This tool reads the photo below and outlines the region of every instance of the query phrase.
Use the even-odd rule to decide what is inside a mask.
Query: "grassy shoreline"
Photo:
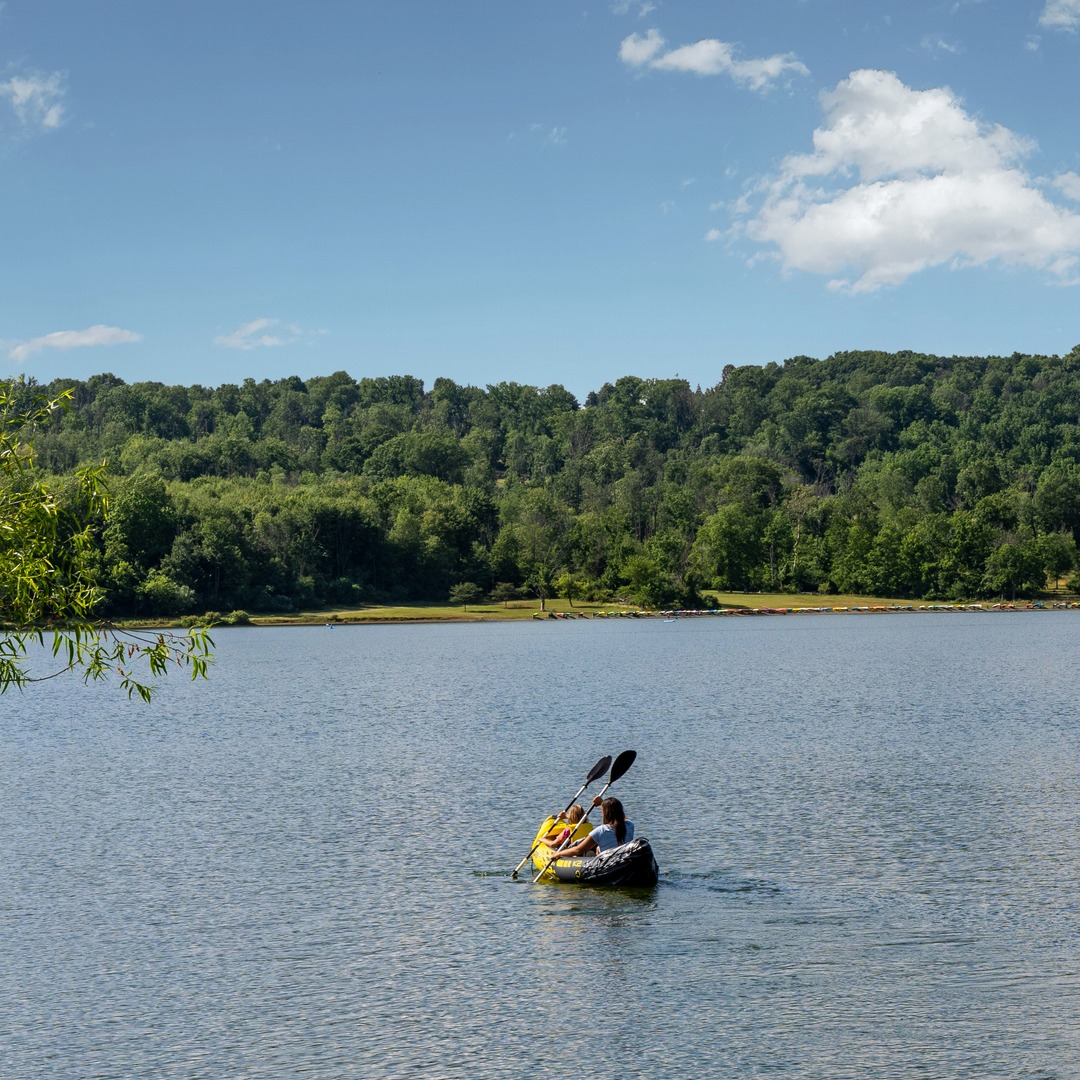
[[[504,622],[546,618],[596,618],[626,616],[663,616],[663,611],[649,611],[634,605],[575,602],[572,606],[564,599],[549,599],[541,613],[539,600],[519,600],[502,603],[479,603],[463,609],[461,605],[437,603],[392,606],[366,605],[358,608],[330,607],[288,614],[252,615],[244,625],[269,627],[280,626],[333,626],[455,622]],[[822,596],[817,594],[719,593],[707,595],[711,609],[733,613],[740,611],[780,614],[870,613],[966,610],[1023,610],[1080,606],[1080,595],[1060,591],[1035,600],[936,603],[906,599],[857,596]],[[178,626],[179,619],[124,619],[116,622],[120,627],[170,628]],[[214,628],[228,628],[218,622]],[[683,618],[694,613],[680,613]]]

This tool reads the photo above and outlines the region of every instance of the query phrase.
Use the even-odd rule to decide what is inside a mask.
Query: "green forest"
[[[647,607],[699,606],[702,590],[790,591],[951,600],[1032,596],[1075,572],[1080,531],[1080,352],[1080,345],[1064,356],[955,357],[864,351],[724,368],[716,385],[703,390],[678,379],[620,378],[578,400],[561,386],[535,387],[506,382],[480,389],[437,378],[430,389],[411,375],[356,379],[346,373],[206,387],[125,382],[107,373],[80,381],[10,384],[28,412],[35,398],[74,389],[69,408],[56,411],[31,434],[39,469],[76,500],[76,470],[105,464],[111,506],[94,531],[96,569],[106,595],[103,617],[173,615],[211,611],[288,612],[331,605],[531,596],[604,601],[622,598]]]

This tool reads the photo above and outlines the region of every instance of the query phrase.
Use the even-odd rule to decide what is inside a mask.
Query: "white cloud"
[[[0,97],[9,101],[19,123],[25,128],[38,128],[44,130],[58,129],[64,119],[63,88],[61,76],[58,72],[47,76],[15,76],[5,82],[0,83]]]
[[[66,350],[85,347],[123,344],[141,341],[141,335],[131,331],[99,324],[80,331],[67,330],[54,332],[15,345],[8,353],[9,358],[18,363],[46,349]]]
[[[534,122],[528,128],[521,131],[511,131],[508,137],[509,141],[513,142],[520,139],[526,139],[547,147],[562,147],[567,144],[568,130],[565,125],[549,125]]]
[[[1080,24],[1080,0],[1047,0],[1039,19],[1039,25],[1070,31],[1074,31]]]
[[[711,228],[706,233],[704,239],[708,242],[717,242],[722,238],[722,234],[720,230],[716,228]]]
[[[714,39],[704,39],[695,43],[666,51],[666,42],[658,30],[650,28],[644,35],[634,33],[621,41],[619,57],[622,61],[632,67],[648,67],[656,70],[686,72],[704,76],[727,74],[736,82],[757,90],[767,88],[785,75],[808,75],[808,70],[792,53],[778,54],[770,57],[746,60],[736,59],[734,45]]]
[[[658,30],[650,28],[645,35],[635,34],[630,35],[621,42],[619,55],[621,60],[628,65],[637,67],[650,63],[663,48],[665,43]]]
[[[958,54],[962,51],[959,46],[946,40],[941,34],[925,34],[920,43],[922,49],[932,55],[937,55],[943,53],[954,55]]]
[[[1080,175],[1073,172],[1067,172],[1058,176],[1053,180],[1053,184],[1068,198],[1076,201],[1080,201]]]
[[[281,326],[285,336],[280,333],[264,333],[282,325],[280,320],[262,317],[242,325],[230,333],[214,338],[214,344],[223,347],[244,350],[249,350],[261,347],[277,347],[293,343],[301,336],[301,329],[295,325]]]
[[[542,125],[534,124],[532,128],[533,133],[542,138],[544,145],[551,146],[562,146],[566,145],[567,137],[567,127],[558,125],[546,128]]]
[[[1035,146],[999,125],[987,125],[968,115],[949,89],[912,90],[890,72],[866,70],[855,72],[822,97],[826,123],[814,132],[812,153],[791,155],[782,162],[779,174],[762,183],[753,204],[757,209],[744,226],[745,235],[759,243],[775,247],[784,268],[837,276],[830,287],[856,293],[900,283],[924,268],[941,265],[981,265],[992,261],[1041,268],[1063,282],[1073,282],[1080,253],[1080,216],[1050,201],[1019,163]]]

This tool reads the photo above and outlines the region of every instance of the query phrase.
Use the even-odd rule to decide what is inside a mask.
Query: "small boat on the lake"
[[[570,883],[585,886],[635,888],[651,887],[657,885],[659,873],[658,866],[648,840],[642,837],[592,857],[557,857],[555,851],[541,842],[547,836],[554,838],[565,828],[565,824],[549,816],[541,825],[534,841],[533,864],[537,871],[543,871],[538,881]],[[575,829],[569,842],[574,843],[587,836],[594,826],[584,820]]]

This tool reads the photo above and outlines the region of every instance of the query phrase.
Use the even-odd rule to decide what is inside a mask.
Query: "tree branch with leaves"
[[[33,433],[71,400],[70,390],[49,401],[21,379],[0,383],[0,693],[57,677],[67,672],[81,671],[85,681],[100,680],[116,674],[127,693],[149,702],[154,688],[146,679],[161,677],[174,666],[187,669],[193,678],[206,677],[213,644],[205,628],[195,628],[183,634],[122,629],[94,619],[94,611],[105,595],[97,579],[96,534],[108,517],[109,497],[102,466],[78,470],[72,487],[62,491],[41,478],[34,464]]]

